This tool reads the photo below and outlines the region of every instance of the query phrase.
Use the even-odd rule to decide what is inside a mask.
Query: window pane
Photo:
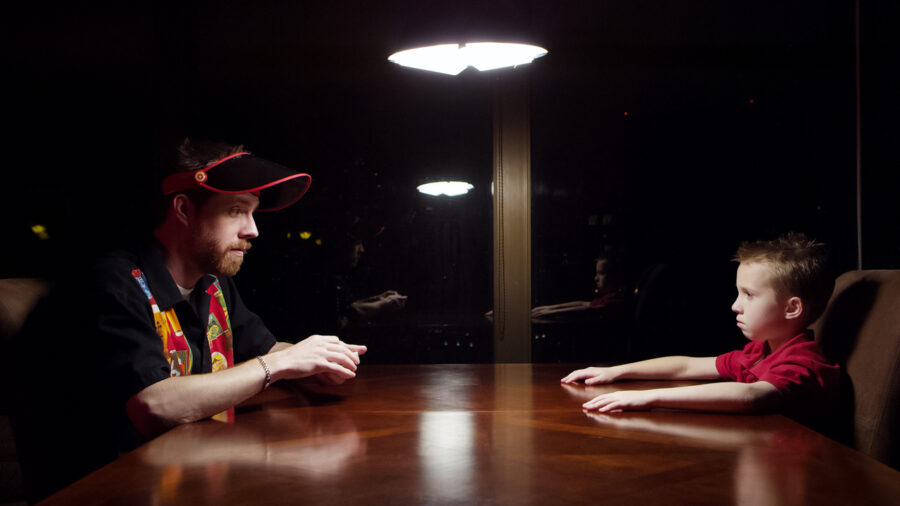
[[[854,259],[855,160],[852,16],[844,9],[819,10],[811,17],[788,5],[747,4],[746,11],[731,3],[701,8],[661,2],[644,3],[647,9],[614,10],[599,8],[576,21],[558,13],[569,31],[584,28],[582,40],[555,48],[535,75],[533,114],[533,273],[533,299],[536,306],[572,301],[594,302],[598,308],[554,312],[534,324],[533,354],[536,361],[608,361],[676,353],[713,354],[740,347],[745,341],[736,328],[730,308],[734,290],[734,264],[729,261],[740,241],[774,237],[789,230],[802,231],[833,245],[839,268],[852,268]],[[595,291],[596,257],[613,254],[607,281],[622,271],[621,295],[607,305]],[[609,30],[586,30],[591,25]]]
[[[492,326],[483,314],[491,308],[491,172],[492,156],[490,83],[476,76],[436,77],[389,64],[376,66],[357,65],[345,70],[355,75],[335,88],[327,69],[310,68],[302,82],[242,84],[243,105],[223,110],[216,107],[232,90],[211,89],[201,106],[206,127],[228,133],[238,132],[252,150],[312,174],[313,184],[306,198],[283,212],[257,216],[261,234],[237,280],[250,304],[280,338],[297,340],[313,333],[337,334],[347,341],[370,346],[366,362],[489,362],[492,357]],[[464,181],[473,186],[464,196],[426,195],[416,190],[423,182]],[[228,81],[226,69],[220,67],[199,75],[200,87]]]

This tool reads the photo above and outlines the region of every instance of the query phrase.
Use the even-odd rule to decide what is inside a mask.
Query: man
[[[339,300],[338,305],[341,312],[338,318],[339,328],[343,329],[353,320],[361,319],[369,320],[383,314],[399,311],[404,308],[408,297],[394,290],[388,290],[376,295],[355,299],[347,290],[338,292],[349,297],[351,301]],[[348,269],[340,271],[336,278],[339,285],[350,285],[353,272],[358,269],[362,255],[365,251],[362,238],[348,233],[349,257]]]
[[[353,378],[365,347],[343,343],[337,337],[314,335],[294,345],[277,341],[260,319],[245,307],[230,277],[236,274],[258,233],[253,213],[285,208],[304,196],[311,178],[249,154],[241,147],[187,139],[179,148],[180,170],[163,180],[165,206],[162,221],[155,230],[155,240],[135,251],[113,253],[100,262],[93,272],[98,345],[104,357],[103,372],[113,389],[114,401],[122,404],[131,426],[119,434],[119,450],[125,450],[176,425],[211,417],[226,419],[233,417],[233,406],[279,380],[315,377],[334,384]]]

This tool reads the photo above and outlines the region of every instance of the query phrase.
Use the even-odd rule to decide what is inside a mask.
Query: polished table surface
[[[618,504],[900,504],[900,472],[778,415],[746,416],[660,411],[600,415],[583,413],[579,404],[598,393],[612,389],[642,389],[686,382],[626,382],[596,387],[560,385],[559,381],[572,367],[557,365],[499,364],[495,365],[439,365],[363,366],[356,379],[342,386],[315,386],[296,391],[272,387],[239,407],[234,425],[209,420],[177,427],[47,499],[48,504],[477,504],[546,504],[569,503]]]

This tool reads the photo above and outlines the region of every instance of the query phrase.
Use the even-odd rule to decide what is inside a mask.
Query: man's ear
[[[178,221],[186,226],[193,216],[194,210],[193,202],[184,194],[179,194],[174,196],[171,202],[171,210]]]
[[[797,319],[803,315],[804,306],[802,301],[798,296],[793,296],[788,299],[785,306],[785,319]]]

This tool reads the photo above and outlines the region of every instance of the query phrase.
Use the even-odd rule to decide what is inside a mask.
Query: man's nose
[[[254,238],[258,236],[258,230],[254,219],[251,214],[240,231],[240,237],[250,239]]]

